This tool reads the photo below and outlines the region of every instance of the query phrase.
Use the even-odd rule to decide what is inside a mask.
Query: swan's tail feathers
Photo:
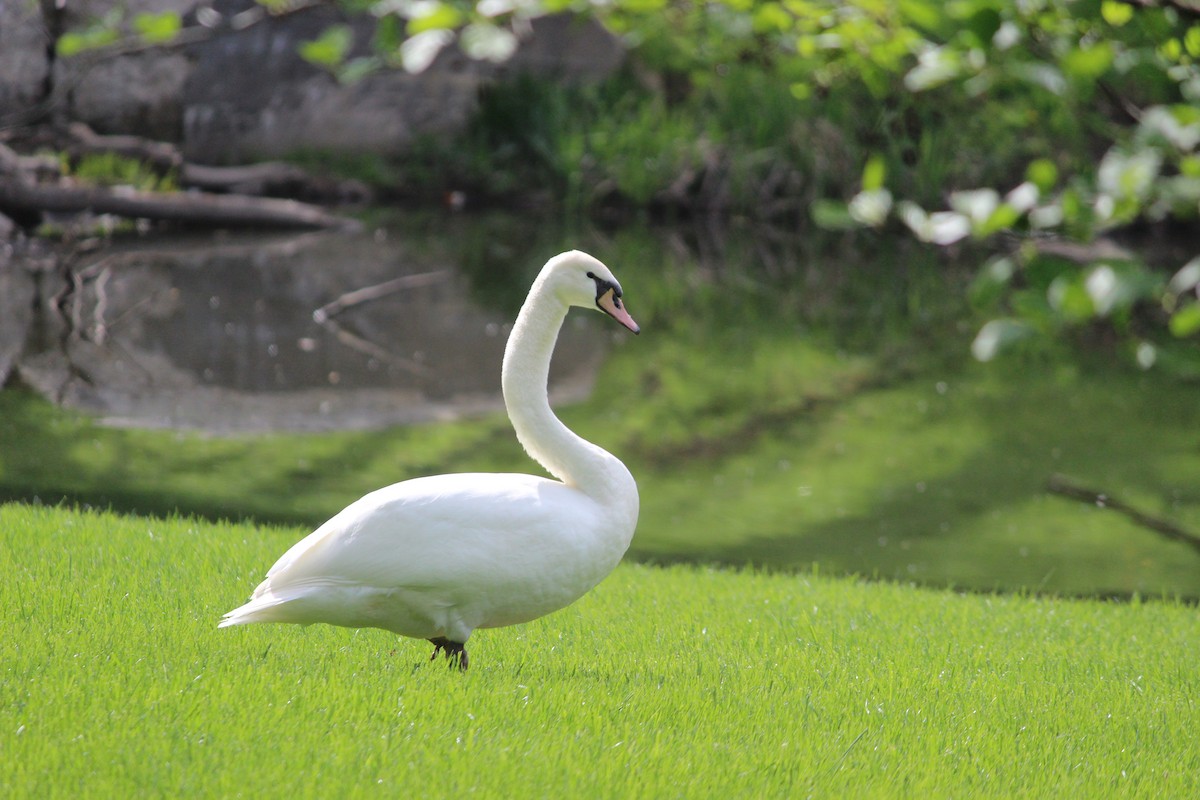
[[[218,627],[224,627],[254,623],[292,623],[306,625],[316,622],[328,622],[334,624],[351,624],[342,620],[346,615],[347,604],[344,591],[338,585],[325,581],[308,582],[280,585],[268,579],[257,588],[248,602],[224,615]]]
[[[243,624],[273,622],[289,622],[293,621],[288,604],[304,594],[303,591],[277,592],[265,582],[257,588],[249,602],[223,615],[222,619],[218,626],[220,628]]]
[[[256,598],[245,604],[223,615],[218,625],[219,628],[252,623],[282,621],[277,615],[278,607],[286,601],[281,598],[268,595],[263,597]]]

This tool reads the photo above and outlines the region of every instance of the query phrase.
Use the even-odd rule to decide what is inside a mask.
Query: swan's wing
[[[390,545],[403,547],[406,538],[417,532],[412,524],[420,522],[411,509],[419,509],[455,493],[456,487],[448,484],[450,478],[468,478],[473,476],[465,474],[426,477],[400,482],[367,494],[344,509],[285,552],[267,572],[267,578],[320,572],[322,565],[329,564],[338,552],[353,548],[354,541],[361,549],[364,529],[370,531],[380,527],[395,529]],[[388,542],[377,542],[382,547]]]
[[[578,561],[597,538],[598,506],[587,496],[558,482],[521,474],[456,474],[409,480],[371,493],[356,501],[286,552],[272,568],[255,594],[278,593],[287,585],[321,583],[421,589],[527,581],[530,575]]]

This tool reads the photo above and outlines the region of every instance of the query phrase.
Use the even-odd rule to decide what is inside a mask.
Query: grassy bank
[[[377,631],[260,627],[217,632],[217,616],[242,601],[271,560],[303,531],[9,505],[0,508],[3,619],[0,629],[0,791],[11,797],[200,796],[311,797],[383,794],[632,797],[1192,796],[1200,785],[1200,759],[1187,737],[1200,680],[1192,666],[1193,644],[1200,632],[1194,610],[1169,603],[1112,603],[965,595],[826,578],[627,565],[574,607],[529,625],[479,633],[472,641],[472,671],[464,676],[427,661],[429,647]]]

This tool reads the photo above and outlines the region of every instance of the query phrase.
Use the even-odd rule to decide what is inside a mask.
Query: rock
[[[72,68],[61,68],[58,80],[69,79],[74,83],[71,93],[70,115],[73,120],[84,122],[101,133],[133,133],[156,140],[179,141],[183,133],[183,87],[193,67],[190,59],[180,53],[152,51],[98,62],[76,75],[71,75]]]
[[[503,66],[469,59],[453,46],[443,51],[426,71],[414,76],[399,70],[381,70],[356,83],[344,84],[298,55],[300,44],[315,39],[332,24],[350,24],[356,41],[350,56],[368,55],[376,20],[368,14],[348,18],[332,5],[322,5],[273,16],[233,31],[228,22],[240,13],[258,8],[251,0],[82,0],[68,4],[59,22],[71,31],[119,6],[128,13],[176,11],[192,26],[200,6],[214,34],[187,45],[146,50],[117,56],[88,53],[57,61],[52,72],[57,96],[69,119],[86,122],[101,133],[127,133],[180,142],[186,158],[197,163],[224,165],[282,156],[302,150],[393,155],[401,152],[420,135],[448,135],[462,129],[476,108],[479,88],[498,77],[523,73],[572,81],[601,79],[620,64],[625,54],[619,40],[593,21],[564,14],[534,20],[514,57]],[[30,31],[41,31],[35,13]],[[0,43],[5,30],[0,16]]]
[[[0,387],[4,386],[15,365],[23,354],[33,322],[34,315],[35,283],[32,275],[19,267],[12,258],[12,249],[8,242],[0,241]]]
[[[84,52],[74,57],[55,59],[53,77],[56,97],[70,120],[84,122],[100,133],[133,133],[154,139],[178,141],[182,132],[182,113],[181,97],[184,82],[192,69],[191,59],[178,49],[163,48],[112,56],[102,52]],[[64,6],[58,23],[67,33],[85,28],[118,7],[128,20],[139,14],[174,12],[183,16],[194,11],[198,3],[194,0],[74,0]]]
[[[25,116],[43,97],[50,66],[47,51],[47,38],[37,0],[4,0],[0,5],[0,128],[10,125],[22,124],[26,121]]]
[[[420,134],[442,134],[462,127],[475,107],[477,92],[488,68],[452,50],[445,51],[426,72],[416,76],[395,70],[381,71],[353,84],[340,84],[331,74],[305,61],[297,52],[301,43],[317,38],[330,24],[345,21],[330,8],[317,8],[263,23],[201,43],[191,49],[196,64],[183,89],[183,149],[187,159],[210,164],[225,164],[282,156],[298,150],[395,153]],[[372,21],[361,17],[352,23],[361,56],[372,33]]]

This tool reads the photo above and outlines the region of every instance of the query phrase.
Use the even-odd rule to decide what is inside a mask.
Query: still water
[[[555,354],[550,389],[568,424],[622,457],[638,479],[643,511],[630,556],[657,563],[679,561],[823,570],[936,585],[1081,593],[1200,595],[1200,558],[1191,544],[1169,540],[1126,515],[1050,491],[1063,475],[1190,531],[1200,530],[1200,408],[1191,385],[1136,368],[1119,345],[1051,345],[1013,359],[978,365],[967,354],[979,321],[964,304],[965,286],[984,254],[939,252],[906,241],[859,236],[813,237],[783,231],[696,226],[574,229],[504,216],[408,217],[381,219],[361,234],[178,237],[127,241],[77,262],[70,277],[42,276],[42,293],[56,295],[61,319],[38,319],[17,372],[22,383],[118,429],[183,428],[226,442],[190,459],[184,446],[159,474],[97,475],[93,455],[115,446],[99,435],[92,451],[53,429],[64,463],[47,468],[43,485],[30,486],[19,467],[0,465],[5,494],[103,503],[129,511],[164,510],[312,526],[364,491],[409,476],[390,460],[420,450],[412,470],[532,469],[500,424],[453,434],[443,450],[393,426],[498,417],[500,357],[510,324],[537,269],[552,254],[577,246],[605,260],[625,285],[627,304],[644,331],[636,340],[597,314],[572,313]],[[372,438],[320,443],[291,439],[267,459],[256,456],[264,431],[373,431]],[[41,447],[24,423],[7,433],[0,437]],[[338,466],[315,471],[313,453]],[[271,475],[246,474],[257,463]]]
[[[494,298],[474,289],[453,251],[412,242],[402,231],[380,226],[365,234],[313,234],[285,237],[243,234],[122,242],[104,253],[80,259],[62,305],[69,334],[47,338],[41,353],[27,359],[26,371],[69,407],[88,412],[109,425],[182,428],[221,434],[292,430],[358,429],[448,419],[500,409],[499,365],[511,318],[506,296]],[[578,325],[564,329],[552,378],[555,398],[565,401],[585,397],[603,351],[587,344]]]

